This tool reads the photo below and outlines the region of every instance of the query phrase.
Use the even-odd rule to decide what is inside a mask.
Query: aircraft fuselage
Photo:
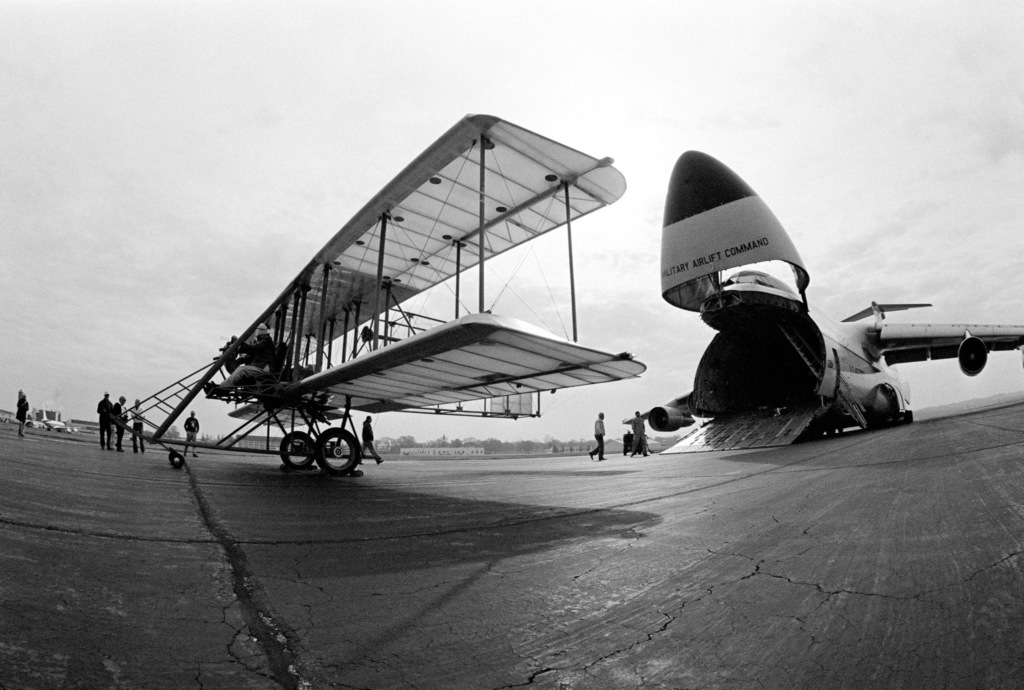
[[[907,411],[907,394],[897,375],[887,367],[871,341],[871,329],[863,324],[841,324],[804,305],[801,299],[781,286],[742,284],[730,285],[701,304],[701,319],[718,332],[699,363],[688,409],[697,416],[710,417],[759,410],[783,410],[818,405],[812,429],[831,430],[851,425],[882,426],[898,421]]]

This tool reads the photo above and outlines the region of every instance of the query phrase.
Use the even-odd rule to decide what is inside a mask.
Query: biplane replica
[[[175,469],[185,464],[180,441],[168,438],[167,432],[199,394],[236,406],[229,414],[243,421],[235,431],[215,444],[197,444],[201,447],[241,449],[240,442],[266,429],[262,452],[279,453],[287,470],[319,466],[326,474],[358,476],[361,452],[353,420],[353,412],[421,411],[441,415],[476,415],[511,418],[540,416],[540,392],[637,377],[646,367],[627,353],[612,354],[578,345],[572,250],[572,222],[618,200],[625,191],[625,180],[610,158],[597,159],[493,116],[473,115],[464,117],[421,154],[344,225],[240,336],[223,346],[213,361],[143,401],[141,416],[153,431],[150,441],[164,446]],[[488,260],[563,225],[567,226],[573,321],[572,342],[516,318],[489,313],[485,308],[485,267]],[[409,299],[454,277],[454,320],[447,321],[409,310]],[[462,314],[461,275],[474,267],[478,272],[478,311]],[[271,448],[271,428],[284,434],[277,448]],[[257,362],[245,357],[261,347],[265,356]],[[158,414],[167,415],[159,424],[149,420]],[[482,405],[481,409],[466,409],[468,402]]]

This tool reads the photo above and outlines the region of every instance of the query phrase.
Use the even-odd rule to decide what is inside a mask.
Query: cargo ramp
[[[662,451],[661,455],[697,452],[783,446],[792,444],[817,417],[828,410],[816,402],[789,408],[769,408],[719,415],[707,424],[697,427],[669,449]]]

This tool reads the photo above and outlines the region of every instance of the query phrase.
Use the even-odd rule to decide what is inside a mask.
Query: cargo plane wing
[[[698,364],[692,391],[651,409],[646,416],[655,431],[674,431],[693,424],[695,417],[712,420],[691,431],[666,453],[784,445],[814,435],[831,434],[850,426],[872,429],[914,420],[908,388],[890,364],[956,357],[965,376],[980,374],[991,351],[1019,349],[1024,345],[1024,325],[935,324],[904,324],[885,321],[887,312],[931,306],[927,304],[874,304],[842,321],[833,320],[810,305],[805,294],[811,277],[786,231],[761,198],[729,168],[706,154],[693,151],[682,154],[673,172],[666,201],[662,245],[662,297],[675,307],[696,313],[717,333]],[[789,267],[792,280],[787,281],[764,269],[773,265]]]
[[[217,446],[229,447],[269,424],[285,434],[278,451],[286,468],[319,467],[332,475],[359,473],[360,451],[351,412],[422,411],[433,413],[511,417],[539,416],[540,392],[636,377],[646,368],[628,354],[607,353],[577,344],[574,274],[572,263],[572,222],[616,201],[625,192],[625,180],[609,158],[598,159],[493,116],[473,114],[462,119],[404,169],[345,224],[241,335],[227,343],[209,364],[146,400],[144,416],[154,429],[152,441],[168,443],[165,433],[198,394],[231,403],[244,424]],[[562,226],[567,226],[574,340],[557,337],[525,322],[487,312],[485,301],[485,266],[489,259]],[[453,320],[410,311],[410,298],[453,278]],[[479,272],[476,310],[465,308],[460,276],[470,268]],[[180,468],[185,458],[170,446],[170,463]],[[156,410],[167,414],[160,423],[150,422]],[[482,409],[468,409],[462,404],[482,400]]]

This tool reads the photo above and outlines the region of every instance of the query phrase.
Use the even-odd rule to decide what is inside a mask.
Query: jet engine
[[[651,409],[648,414],[648,420],[652,429],[658,432],[672,432],[684,427],[692,425],[695,421],[690,413],[689,404],[690,393]]]
[[[967,332],[965,337],[959,346],[957,356],[959,365],[962,372],[968,376],[974,376],[980,373],[986,365],[988,357],[988,349],[983,341]]]

